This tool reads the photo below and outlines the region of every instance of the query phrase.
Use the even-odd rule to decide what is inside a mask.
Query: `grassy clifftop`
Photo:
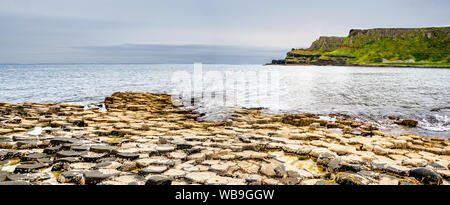
[[[351,30],[348,37],[321,37],[312,43],[311,47],[307,49],[294,49],[288,53],[286,59],[272,62],[278,64],[302,64],[325,65],[382,65],[415,66],[427,66],[450,67],[450,27],[434,27],[432,28],[408,28],[386,29],[370,29],[366,30],[354,29]]]

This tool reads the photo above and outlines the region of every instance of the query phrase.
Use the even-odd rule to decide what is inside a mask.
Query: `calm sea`
[[[207,120],[220,120],[226,118],[229,114],[230,107],[236,106],[251,107],[263,107],[279,113],[299,113],[306,112],[320,114],[346,114],[361,120],[373,122],[395,134],[405,132],[418,134],[432,137],[436,136],[448,138],[450,134],[450,69],[390,68],[314,66],[273,66],[251,65],[202,65],[201,74],[195,72],[192,64],[38,64],[28,65],[0,65],[0,102],[17,103],[25,102],[82,104],[86,105],[103,101],[106,96],[118,91],[139,91],[174,94],[182,87],[187,90],[197,88],[195,76],[203,76],[202,91],[198,93],[194,91],[192,96],[198,103],[194,105],[197,110],[204,113]],[[403,118],[412,118],[419,121],[419,127],[414,129],[404,129],[387,123],[388,116],[397,116]],[[236,100],[235,95],[243,95],[248,97],[244,100]],[[234,81],[240,77],[248,80],[240,84]],[[192,100],[182,94],[182,100],[186,103]],[[269,84],[270,94],[263,94]]]

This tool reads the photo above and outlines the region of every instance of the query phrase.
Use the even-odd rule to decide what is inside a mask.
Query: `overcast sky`
[[[373,1],[351,0],[325,0],[321,1],[285,0],[172,0],[157,1],[145,0],[0,0],[0,63],[165,63],[190,63],[194,62],[213,63],[265,63],[274,58],[282,58],[290,48],[307,47],[319,36],[346,36],[351,28],[407,27],[448,26],[450,21],[450,0],[381,0]]]

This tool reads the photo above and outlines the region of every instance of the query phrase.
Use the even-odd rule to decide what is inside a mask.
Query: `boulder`
[[[395,121],[395,123],[401,125],[409,127],[415,127],[419,124],[418,123],[416,120],[410,119],[405,119],[403,120],[399,120]]]
[[[148,178],[145,184],[146,185],[170,185],[172,184],[172,180],[168,177],[167,176],[155,175],[157,176],[152,176]]]
[[[427,168],[414,168],[416,169],[412,169],[409,174],[410,177],[413,177],[422,183],[426,185],[439,185],[443,183],[443,179],[442,178],[439,174],[432,170]]]
[[[343,172],[336,174],[335,180],[338,184],[343,185],[367,185],[368,181],[368,180],[361,176],[356,174],[346,173],[341,173]]]

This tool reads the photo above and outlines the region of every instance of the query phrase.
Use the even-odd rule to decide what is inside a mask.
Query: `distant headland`
[[[345,66],[367,66],[390,67],[423,67],[450,68],[450,27],[432,27],[428,28],[379,28],[363,30],[364,29],[351,29],[347,37],[323,36],[313,42],[309,48],[305,49],[293,49],[288,52],[285,59],[277,60],[273,60],[268,64],[289,65],[322,65]]]

